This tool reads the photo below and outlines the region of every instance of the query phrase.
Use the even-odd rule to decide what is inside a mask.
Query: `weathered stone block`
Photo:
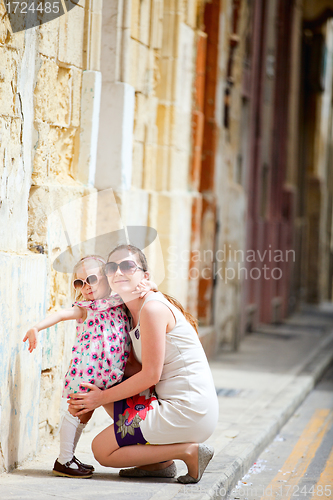
[[[164,12],[167,13],[171,12],[173,13],[179,10],[179,0],[164,0],[163,7],[164,5]]]
[[[147,99],[142,93],[136,92],[135,97],[134,130],[134,137],[135,141],[139,141],[143,143],[145,139],[145,128],[146,114],[145,112]]]
[[[6,9],[3,3],[1,1],[0,6],[0,20],[1,18],[0,25],[0,44],[4,44],[6,41],[8,35],[11,31],[10,24],[10,22],[6,14]]]
[[[93,185],[95,180],[98,135],[99,123],[99,117],[101,90],[101,73],[96,71],[84,71],[82,77],[82,90],[81,95],[77,92],[77,97],[81,99],[78,103],[77,116],[81,110],[79,139],[76,133],[76,142],[74,143],[75,153],[76,154],[74,164],[77,162],[74,169],[75,175],[73,176],[86,185]]]
[[[170,148],[167,146],[157,146],[157,150],[156,173],[156,184],[155,189],[158,191],[166,191],[168,188],[169,166]]]
[[[31,165],[23,163],[26,158],[22,151],[22,130],[24,130],[21,119],[17,118],[15,119],[0,117],[0,132],[1,136],[0,147],[0,156],[2,160],[0,164],[0,248],[6,251],[21,251],[26,249],[26,228],[27,220],[26,207],[30,183],[30,178],[27,179],[25,175],[25,167],[29,173]]]
[[[140,42],[147,46],[149,45],[150,26],[151,4],[151,0],[141,0],[140,3],[140,17],[139,34],[139,38]]]
[[[144,147],[145,155],[144,159],[143,180],[143,189],[148,190],[152,190],[156,189],[156,150],[156,146],[148,145],[146,144]]]
[[[186,308],[187,302],[189,261],[190,239],[191,215],[192,198],[188,193],[178,194],[151,193],[150,198],[150,204],[149,225],[156,228],[158,232],[162,250],[166,272],[166,277],[159,289],[175,296]]]
[[[170,156],[169,179],[169,190],[182,190],[187,191],[188,189],[189,161],[190,159],[188,151],[180,151],[175,148],[170,148]]]
[[[118,2],[112,2],[104,3],[103,9],[102,24],[101,55],[101,69],[103,76],[103,82],[108,82],[112,83],[116,81],[120,80],[120,56],[122,44],[121,42],[122,38],[122,9],[118,9]],[[124,59],[127,61],[128,57]]]
[[[176,93],[175,97],[177,106],[184,111],[190,113],[192,108],[192,94],[194,71],[193,57],[194,45],[194,31],[183,23],[179,23],[179,41],[177,44],[178,51],[177,60],[177,80]]]
[[[0,114],[2,115],[15,116],[15,95],[17,87],[18,70],[19,60],[19,55],[16,51],[10,50],[5,47],[0,47]]]
[[[1,447],[4,459],[4,466],[9,470],[32,454],[36,453],[38,440],[38,413],[40,393],[40,378],[43,336],[39,336],[37,348],[31,355],[28,351],[27,344],[22,342],[24,336],[29,327],[36,323],[45,313],[46,279],[46,267],[45,256],[33,254],[12,254],[7,252],[0,254],[0,261],[2,292],[6,289],[6,300],[11,302],[11,308],[3,307],[0,334],[2,346],[7,346],[0,352],[0,384],[2,389],[1,398],[1,416],[0,435]]]
[[[174,146],[180,150],[185,150],[189,151],[191,144],[191,113],[184,111],[177,106],[170,106],[170,144]]]
[[[72,68],[71,71],[72,88],[71,115],[71,127],[80,127],[81,102],[81,97],[82,77],[83,73],[81,69]]]
[[[139,40],[140,34],[139,36],[140,30],[140,0],[132,0],[131,5],[131,37],[135,39],[135,40]]]
[[[157,108],[157,112],[156,123],[158,130],[158,145],[169,145],[170,141],[170,130],[171,110],[171,106],[159,104]]]
[[[196,28],[197,18],[197,0],[187,0],[186,5],[186,21],[185,21],[190,27],[194,29]]]
[[[70,126],[71,114],[71,70],[67,68],[58,67],[55,61],[46,58],[43,62],[37,76],[37,83],[35,89],[35,120],[42,121],[66,127]]]
[[[143,172],[144,154],[144,144],[141,142],[134,141],[133,148],[133,153],[132,176],[132,186],[141,189],[142,187]]]
[[[90,13],[90,38],[88,42],[89,44],[89,58],[87,66],[87,69],[98,71],[100,70],[101,48],[101,38],[102,32],[101,28],[102,24],[102,12],[98,11]]]
[[[192,152],[190,174],[189,184],[194,191],[199,191],[201,171],[202,145],[203,135],[204,115],[199,111],[194,111],[192,115]]]
[[[161,58],[159,62],[160,79],[156,88],[156,94],[159,99],[166,101],[171,102],[174,96],[174,82],[175,60],[172,58]]]
[[[162,42],[161,57],[175,57],[176,51],[176,36],[177,28],[176,24],[178,19],[177,15],[173,12],[168,12],[164,11],[163,20],[163,31]]]
[[[190,249],[189,277],[188,292],[188,298],[187,303],[189,312],[197,317],[198,298],[200,270],[200,258],[197,257],[200,253],[200,236],[201,226],[202,204],[202,198],[201,194],[197,193],[193,195],[192,202],[191,236]]]
[[[145,46],[138,42],[138,58],[136,62],[137,66],[137,74],[136,83],[135,87],[137,91],[141,92],[147,95],[149,87],[149,49]]]
[[[131,190],[116,191],[115,193],[119,209],[121,216],[122,223],[125,225],[132,225],[145,226],[148,224],[149,202],[149,195],[146,191],[139,189],[129,189]]]
[[[58,53],[59,39],[59,26],[60,18],[57,18],[52,21],[41,25],[36,31],[38,39],[38,51],[45,56],[53,58],[56,58]]]
[[[151,188],[155,189],[156,183],[156,145],[150,144],[145,144],[144,151],[144,169],[146,173],[150,172],[150,182]],[[145,180],[147,178],[146,174],[145,176]]]
[[[131,39],[130,42],[130,53],[129,58],[130,62],[129,83],[131,85],[135,88],[136,91],[140,91],[137,87],[138,72],[139,58],[139,46],[140,44],[135,40]],[[142,64],[141,60],[139,64]]]
[[[151,20],[150,27],[151,25],[150,38],[150,47],[154,49],[161,49],[162,45],[163,27],[163,0],[152,0],[151,13]]]
[[[59,46],[58,57],[59,61],[77,66],[78,68],[82,68],[83,56],[84,21],[85,11],[81,8],[76,7],[69,11],[67,15],[64,15],[59,18]]]
[[[40,123],[36,125],[38,133],[38,143],[34,159],[34,171],[32,177],[35,183],[39,183],[42,179],[46,180],[47,176],[59,182],[66,180],[67,183],[74,184],[73,174],[72,170],[73,166],[74,142],[76,129],[69,129],[51,126],[47,124]]]
[[[129,189],[131,182],[132,160],[132,148],[134,113],[134,88],[129,85],[124,83],[108,84],[103,83],[102,88],[97,159],[95,185],[99,190],[109,188],[107,187]]]

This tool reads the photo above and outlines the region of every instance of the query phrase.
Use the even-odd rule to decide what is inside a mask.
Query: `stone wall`
[[[124,224],[150,225],[158,231],[163,254],[166,277],[160,286],[161,290],[174,294],[183,304],[187,305],[189,258],[191,231],[192,203],[198,192],[190,189],[189,176],[192,143],[191,122],[193,99],[193,84],[195,73],[196,35],[200,26],[204,2],[200,0],[134,0],[130,1],[110,0],[103,8],[102,49],[101,68],[103,77],[96,185],[98,189],[112,188],[117,192]],[[172,252],[177,254],[176,262],[172,260]]]
[[[0,466],[8,470],[36,451],[39,439],[55,430],[58,424],[63,374],[68,366],[71,345],[75,331],[72,325],[59,325],[40,334],[37,350],[30,354],[22,340],[27,329],[52,310],[71,305],[69,275],[55,272],[50,267],[55,248],[49,246],[55,228],[48,226],[48,216],[60,206],[93,190],[89,178],[95,167],[93,138],[97,130],[96,107],[98,103],[100,79],[99,69],[101,1],[81,1],[68,14],[38,27],[12,34],[3,3],[0,4],[0,251],[2,311],[0,335],[1,348],[0,451]],[[84,214],[78,213],[78,223],[84,224]]]
[[[207,249],[214,251],[230,244],[234,248],[243,248],[245,198],[243,185],[237,169],[238,150],[241,146],[242,61],[244,46],[242,35],[248,15],[243,3],[237,35],[232,30],[232,1],[217,2],[219,31],[208,42],[204,24],[205,0],[106,0],[82,0],[68,14],[37,28],[11,36],[2,5],[0,29],[0,114],[1,130],[0,161],[0,265],[6,280],[1,280],[0,294],[7,296],[10,289],[12,309],[5,312],[1,332],[1,390],[0,465],[8,469],[37,451],[39,440],[48,439],[58,428],[63,375],[67,368],[75,330],[71,324],[60,324],[42,333],[37,351],[30,355],[21,341],[27,328],[47,313],[70,306],[70,275],[56,272],[50,266],[65,238],[58,227],[50,223],[52,212],[77,199],[77,212],[70,213],[81,238],[94,231],[94,219],[80,207],[81,199],[88,194],[113,188],[124,224],[151,226],[158,231],[163,265],[151,251],[149,260],[161,289],[175,296],[196,315],[200,301],[212,304],[206,316],[214,334],[202,340],[208,352],[212,352],[219,341],[233,341],[239,307],[240,282],[234,279],[227,285],[222,278],[201,297],[197,278],[189,280],[193,252]],[[205,96],[212,112],[207,121],[213,119],[216,134],[209,143],[213,176],[209,181],[209,192],[204,193],[202,179],[207,173],[201,160]],[[224,98],[230,41],[235,34],[240,40],[234,58],[234,85],[230,103],[230,129],[224,126],[225,103]],[[218,63],[215,90],[204,85],[206,43],[211,43]],[[215,240],[216,219],[221,229]],[[202,271],[203,261],[195,268]]]

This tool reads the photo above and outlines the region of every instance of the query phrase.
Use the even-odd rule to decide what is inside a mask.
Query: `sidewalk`
[[[119,478],[117,469],[108,469],[101,466],[93,459],[90,449],[91,440],[101,429],[96,428],[84,434],[78,445],[77,455],[82,461],[94,464],[96,471],[92,479],[84,480],[54,477],[51,472],[58,450],[57,440],[48,448],[44,447],[36,459],[28,461],[11,473],[0,475],[0,500],[15,499],[53,500],[57,499],[88,500],[133,499],[166,500],[177,499],[206,500],[216,498],[227,498],[227,493],[246,472],[309,392],[333,359],[333,303],[319,308],[308,307],[279,326],[264,325],[256,332],[246,337],[237,353],[221,350],[211,364],[220,404],[220,416],[218,426],[208,442],[215,447],[215,455],[199,484],[186,486],[180,484],[174,479],[131,479]],[[185,465],[177,461],[178,474],[185,473]]]

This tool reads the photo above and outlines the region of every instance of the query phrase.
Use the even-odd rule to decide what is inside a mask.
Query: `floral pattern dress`
[[[72,304],[86,309],[87,315],[85,321],[77,321],[75,344],[72,349],[72,359],[64,381],[63,397],[69,397],[69,393],[87,392],[87,389],[80,384],[86,382],[93,384],[102,390],[109,388],[122,380],[126,363],[129,356],[131,343],[129,332],[129,320],[123,305],[119,306],[119,300],[112,298],[89,301],[76,302]]]

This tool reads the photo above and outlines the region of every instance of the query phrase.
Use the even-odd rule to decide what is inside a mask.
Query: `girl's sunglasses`
[[[137,269],[139,269],[143,271],[145,271],[144,269],[138,266],[137,265],[134,261],[128,260],[124,260],[118,264],[115,262],[109,262],[105,264],[104,271],[106,275],[106,276],[110,277],[114,275],[117,271],[119,267],[122,274],[128,274],[126,275],[134,274]]]
[[[75,290],[80,290],[85,286],[83,285],[87,284],[91,286],[98,284],[99,280],[103,278],[103,276],[98,277],[97,275],[93,274],[88,276],[87,276],[86,280],[79,279],[75,279],[73,282],[73,286]]]

